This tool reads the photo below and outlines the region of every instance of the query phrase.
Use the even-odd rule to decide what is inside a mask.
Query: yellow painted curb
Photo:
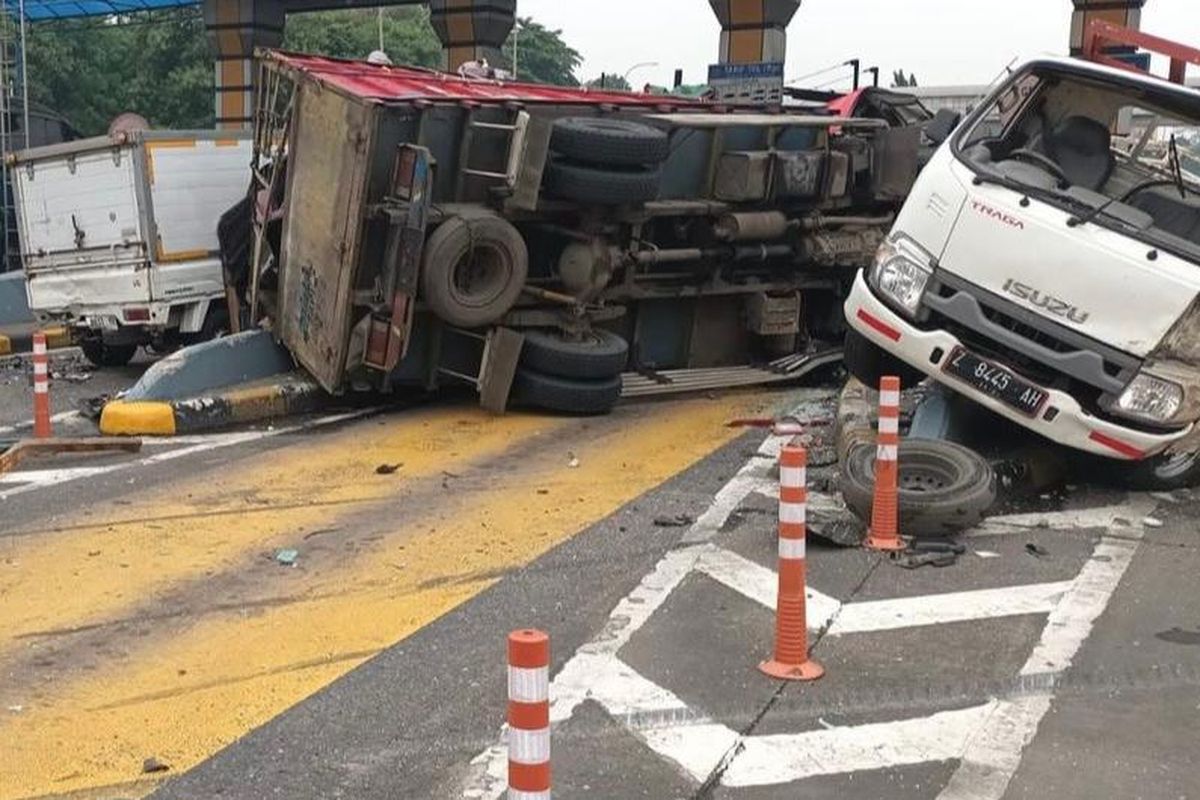
[[[41,331],[46,337],[48,349],[59,349],[72,346],[71,332],[69,328],[59,326],[42,329]]]
[[[9,355],[13,352],[11,341],[7,335],[0,334],[0,356]]]
[[[136,402],[117,401],[107,402],[102,412],[100,422],[100,429],[103,434],[116,436],[131,435],[172,436],[176,431],[174,410],[169,403],[152,401]]]

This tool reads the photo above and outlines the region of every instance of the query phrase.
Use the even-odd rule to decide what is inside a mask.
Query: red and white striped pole
[[[884,551],[895,551],[904,549],[906,545],[899,536],[898,501],[899,418],[900,408],[900,378],[893,376],[886,376],[881,379],[878,421],[877,452],[875,467],[875,480],[870,533],[864,544],[869,549]]]
[[[508,800],[551,800],[551,791],[549,688],[549,637],[545,632],[534,630],[519,630],[508,634]]]
[[[46,337],[44,333],[38,332],[33,335],[33,359],[34,425],[34,437],[39,438],[48,438],[52,436],[50,416],[48,359]]]
[[[806,556],[807,454],[804,448],[793,443],[782,447],[780,458],[780,484],[778,552],[779,560],[774,658],[758,665],[762,672],[777,679],[801,681],[816,680],[824,675],[824,668],[808,656],[806,605]]]

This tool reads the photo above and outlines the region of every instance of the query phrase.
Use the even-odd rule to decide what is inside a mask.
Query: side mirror
[[[923,132],[926,137],[936,145],[940,145],[949,138],[963,117],[959,112],[949,109],[940,109],[924,127]]]

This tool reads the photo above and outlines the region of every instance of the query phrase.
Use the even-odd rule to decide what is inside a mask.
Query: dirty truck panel
[[[807,356],[836,347],[844,330],[839,305],[856,269],[870,262],[916,172],[917,131],[889,131],[885,123],[779,109],[733,109],[681,98],[528,85],[269,51],[260,55],[266,102],[255,129],[259,243],[251,293],[283,342],[328,390],[472,383],[486,399],[509,396],[526,404],[571,411],[603,411],[639,376],[645,390],[754,382],[743,370],[752,365],[772,365],[757,376],[778,379],[804,367]]]

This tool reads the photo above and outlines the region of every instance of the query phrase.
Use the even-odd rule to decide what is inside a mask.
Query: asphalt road
[[[1200,797],[1191,756],[1200,719],[1200,548],[1194,523],[1200,501],[1186,493],[1146,497],[1087,485],[1085,475],[1067,476],[1074,490],[1011,504],[964,540],[971,551],[951,567],[903,571],[875,554],[810,542],[810,640],[828,675],[815,685],[781,686],[754,670],[772,643],[774,439],[725,428],[725,421],[803,405],[804,414],[829,413],[829,393],[776,391],[630,405],[601,420],[516,415],[492,419],[466,404],[349,412],[230,433],[147,444],[137,456],[36,465],[0,484],[0,798],[57,797],[389,798],[495,798],[503,795],[504,634],[514,627],[540,626],[552,633],[555,795],[588,798],[994,797]],[[813,467],[814,491],[826,489],[827,470]],[[143,772],[152,757],[169,769]]]

